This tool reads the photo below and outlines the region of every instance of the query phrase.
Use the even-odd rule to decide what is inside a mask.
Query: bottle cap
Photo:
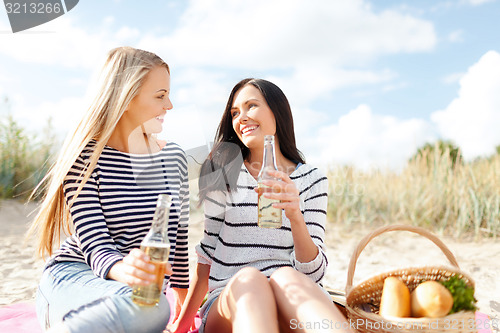
[[[274,141],[274,135],[265,135],[264,138],[265,141]]]
[[[157,206],[171,207],[171,196],[167,194],[159,194],[157,202]]]

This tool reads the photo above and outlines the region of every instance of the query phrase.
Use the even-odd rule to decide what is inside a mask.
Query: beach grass
[[[363,171],[350,167],[331,167],[328,174],[330,185],[328,213],[329,220],[348,225],[359,223],[365,225],[403,223],[424,227],[437,232],[458,237],[465,235],[480,237],[498,237],[500,233],[500,154],[470,162],[455,163],[449,150],[442,151],[437,149],[425,151],[407,162],[406,166],[400,171],[381,170]]]
[[[39,135],[32,135],[26,132],[16,121],[10,114],[0,121],[0,199],[12,198],[21,200],[25,200],[29,197],[36,186],[47,173],[53,161],[54,153],[57,148],[57,140],[52,130],[50,119]]]

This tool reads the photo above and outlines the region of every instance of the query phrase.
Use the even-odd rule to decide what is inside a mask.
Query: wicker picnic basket
[[[475,325],[475,313],[471,311],[463,311],[440,318],[400,318],[396,317],[386,318],[379,315],[379,309],[384,280],[390,276],[399,277],[412,292],[420,282],[429,280],[444,281],[455,275],[465,280],[468,285],[474,287],[474,283],[472,279],[460,270],[457,261],[449,249],[434,235],[422,228],[405,225],[392,225],[377,229],[363,238],[358,245],[351,258],[349,266],[346,287],[346,310],[351,326],[361,332],[385,332],[389,333],[396,332],[423,332],[436,333],[447,332],[460,333],[477,332]],[[453,267],[429,266],[414,268],[407,268],[395,270],[377,275],[367,279],[355,286],[352,285],[357,259],[365,247],[374,237],[389,231],[408,231],[416,233],[429,239],[441,249]]]

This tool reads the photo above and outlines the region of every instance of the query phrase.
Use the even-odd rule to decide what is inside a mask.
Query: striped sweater
[[[257,204],[258,196],[254,189],[258,184],[243,164],[237,182],[237,191],[229,192],[210,192],[205,201],[205,224],[204,237],[196,248],[199,263],[211,265],[209,279],[209,288],[210,294],[206,304],[220,293],[230,279],[242,268],[248,266],[257,268],[268,277],[279,267],[290,266],[310,277],[313,281],[320,284],[326,270],[327,262],[324,246],[325,223],[326,219],[328,179],[318,170],[306,164],[300,165],[290,176],[300,193],[300,205],[308,231],[319,250],[317,257],[310,262],[303,263],[296,260],[289,218],[283,212],[282,219],[282,227],[278,229],[269,229],[257,227]]]
[[[138,247],[150,228],[155,210],[157,197],[161,193],[166,193],[172,196],[172,205],[168,230],[168,235],[171,246],[169,261],[173,268],[173,274],[170,278],[166,276],[164,286],[169,280],[171,287],[187,288],[189,280],[188,247],[189,193],[188,183],[187,162],[184,151],[175,143],[169,143],[157,153],[145,154],[135,154],[123,153],[106,145],[93,172],[71,207],[70,212],[74,227],[74,232],[55,253],[50,262],[73,261],[87,263],[98,277],[106,278],[111,267],[133,249]],[[95,141],[91,141],[79,156],[65,179],[64,186],[64,193],[67,203],[71,201],[77,189],[80,172],[89,161]]]

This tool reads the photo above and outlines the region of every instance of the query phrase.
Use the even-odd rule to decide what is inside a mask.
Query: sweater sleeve
[[[96,275],[105,279],[109,271],[114,264],[124,258],[118,250],[114,241],[111,236],[105,220],[100,202],[98,187],[99,181],[97,168],[94,170],[74,201],[73,198],[79,186],[81,175],[81,171],[85,169],[86,162],[81,155],[76,161],[66,176],[63,186],[64,193],[66,201],[70,208],[70,215],[73,222],[75,236],[80,245],[85,261],[91,268]]]
[[[300,204],[304,206],[302,211],[306,225],[312,240],[318,249],[318,254],[312,261],[303,263],[298,261],[295,256],[295,250],[291,254],[291,261],[294,268],[308,276],[317,283],[321,281],[325,274],[328,263],[324,245],[326,214],[328,199],[328,179],[316,170],[316,177],[312,178],[312,182],[307,185],[306,188],[301,190],[301,196],[305,195],[304,200]]]
[[[205,214],[204,223],[204,236],[199,245],[196,246],[196,250],[198,257],[198,263],[205,264],[211,265],[214,257],[214,253],[219,237],[219,233],[224,222],[226,202],[225,193],[220,191],[209,192],[204,202],[204,210]]]
[[[170,286],[178,288],[189,288],[189,268],[188,235],[189,209],[189,189],[187,165],[187,160],[185,154],[183,154],[183,163],[180,164],[180,177],[181,185],[179,194],[180,204],[180,212],[175,244],[176,246],[172,267],[173,273],[170,278]]]

